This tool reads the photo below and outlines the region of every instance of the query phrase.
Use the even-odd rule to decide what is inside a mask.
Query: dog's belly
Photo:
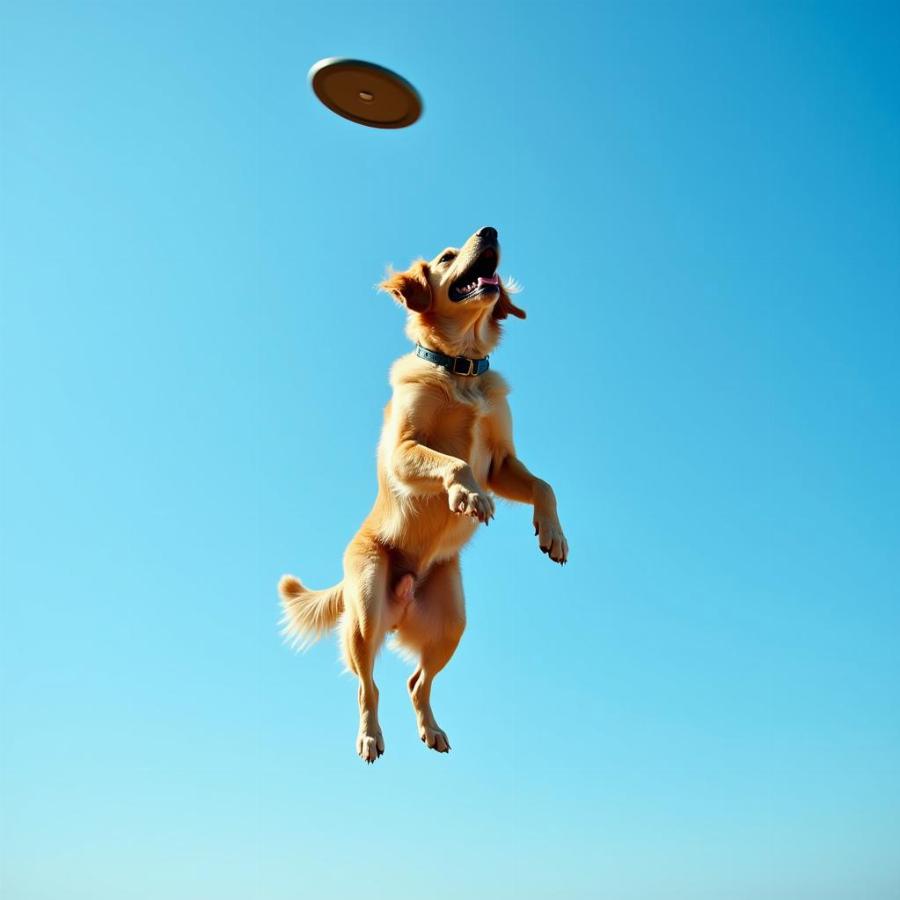
[[[434,538],[424,550],[420,565],[423,570],[427,570],[433,564],[447,560],[457,555],[473,536],[478,526],[477,521],[469,517],[451,513],[447,507],[446,500],[442,498],[444,508],[441,512],[444,519],[443,526],[435,533]]]

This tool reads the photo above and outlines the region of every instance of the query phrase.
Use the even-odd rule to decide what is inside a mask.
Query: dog
[[[393,632],[399,646],[418,660],[407,685],[422,742],[437,752],[450,752],[449,739],[433,715],[430,700],[433,679],[449,662],[464,631],[466,619],[459,555],[481,524],[488,525],[495,513],[494,496],[532,505],[534,527],[540,549],[559,565],[568,562],[568,545],[559,521],[555,495],[550,485],[531,474],[515,454],[507,382],[489,366],[488,354],[498,345],[504,319],[526,317],[496,273],[501,255],[496,228],[482,227],[459,248],[447,248],[430,261],[417,260],[405,271],[390,274],[379,286],[408,310],[406,332],[417,349],[395,361],[391,369],[392,397],[386,407],[377,456],[378,493],[373,508],[344,553],[342,582],[325,590],[308,590],[295,576],[285,575],[279,585],[285,634],[300,644],[309,644],[340,622],[340,641],[346,665],[358,678],[359,727],[355,750],[369,764],[384,753],[384,740],[378,719],[378,692],[373,675],[375,657],[387,633]]]

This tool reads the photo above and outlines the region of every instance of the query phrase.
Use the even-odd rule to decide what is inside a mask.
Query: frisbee
[[[365,61],[329,57],[318,62],[309,70],[309,79],[312,89],[320,101],[333,112],[356,123],[372,127],[389,129],[410,126],[421,116],[422,102],[417,90],[406,80],[387,68]]]

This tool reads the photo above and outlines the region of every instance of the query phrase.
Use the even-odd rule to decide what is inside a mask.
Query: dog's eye
[[[455,252],[448,252],[443,254],[439,261],[439,263],[443,264],[451,262],[456,256]]]

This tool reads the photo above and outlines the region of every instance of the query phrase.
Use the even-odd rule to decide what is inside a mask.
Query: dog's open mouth
[[[499,259],[497,249],[489,246],[484,249],[469,267],[451,286],[449,292],[449,299],[453,302],[460,302],[483,294],[499,292],[500,284],[496,271]]]

